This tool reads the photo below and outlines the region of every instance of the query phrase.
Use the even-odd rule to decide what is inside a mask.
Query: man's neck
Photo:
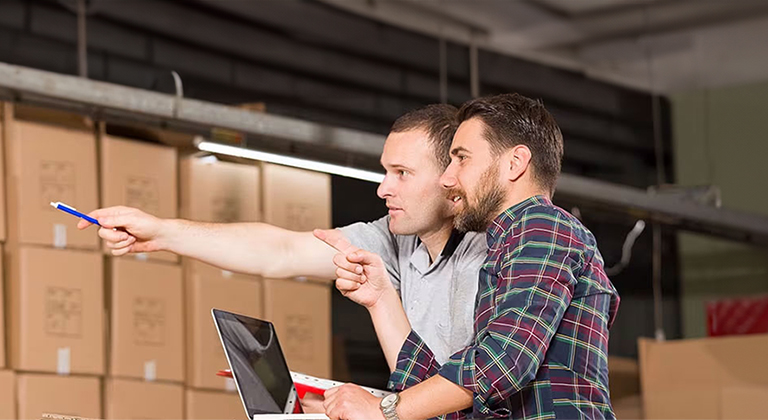
[[[430,256],[430,263],[434,262],[444,249],[451,235],[453,228],[452,220],[438,228],[425,233],[421,233],[418,235],[420,239],[426,247]]]
[[[532,197],[537,196],[542,196],[549,197],[549,193],[537,187],[530,187],[528,188],[522,188],[515,191],[508,191],[507,197],[499,214],[516,205]]]

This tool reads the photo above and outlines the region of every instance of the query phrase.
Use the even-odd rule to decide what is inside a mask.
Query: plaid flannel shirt
[[[412,331],[401,350],[389,383],[390,390],[400,391],[437,374],[473,392],[472,411],[446,414],[443,418],[459,418],[469,415],[482,418],[495,417],[522,419],[581,419],[614,418],[609,396],[607,360],[608,332],[618,310],[619,296],[603,270],[603,262],[594,237],[576,218],[552,204],[547,197],[535,196],[508,209],[496,218],[487,231],[488,255],[481,269],[475,309],[475,336],[470,346],[456,353],[442,367],[437,363],[429,349],[418,335]]]

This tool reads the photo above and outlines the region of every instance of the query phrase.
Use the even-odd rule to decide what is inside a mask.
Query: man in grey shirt
[[[434,353],[437,360],[443,362],[459,348],[468,344],[473,333],[474,306],[479,268],[485,257],[487,248],[484,236],[475,232],[463,233],[454,230],[437,258],[432,260],[424,243],[415,235],[395,235],[389,229],[390,217],[386,216],[371,223],[357,223],[339,229],[352,245],[375,253],[382,257],[392,282],[399,294],[407,317],[413,328],[426,342],[436,346]]]
[[[439,183],[440,176],[450,161],[448,152],[457,124],[455,120],[456,109],[448,105],[433,105],[405,114],[395,122],[385,144],[381,159],[386,175],[377,192],[389,209],[388,215],[371,223],[357,223],[340,229],[354,245],[381,255],[400,295],[409,320],[442,361],[469,342],[472,337],[474,301],[478,285],[478,272],[487,248],[484,237],[477,234],[461,235],[453,230],[454,204]],[[131,253],[166,251],[197,259],[224,269],[272,278],[289,278],[299,276],[327,278],[338,277],[333,259],[336,251],[313,236],[312,232],[296,232],[261,223],[235,223],[227,224],[205,223],[176,219],[160,219],[134,208],[113,207],[94,211],[89,215],[100,221],[99,233],[115,256]],[[389,367],[394,370],[396,360],[387,356]],[[86,228],[89,224],[83,221],[77,227]]]

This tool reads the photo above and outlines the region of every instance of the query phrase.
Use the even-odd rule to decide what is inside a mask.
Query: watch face
[[[386,407],[390,406],[396,402],[397,398],[397,394],[392,393],[384,397],[381,403],[382,407]]]

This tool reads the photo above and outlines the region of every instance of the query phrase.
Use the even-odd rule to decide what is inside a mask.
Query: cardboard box
[[[640,375],[638,362],[634,359],[614,356],[609,356],[608,360],[609,374],[609,384],[611,401],[616,417],[620,419],[638,419],[643,418],[642,411],[642,399],[640,393]]]
[[[17,383],[18,407],[18,419],[40,419],[43,413],[59,414],[96,419],[101,418],[102,405],[100,379],[95,377],[83,377],[42,374],[19,374]]]
[[[262,299],[261,280],[256,277],[234,274],[191,259],[184,259],[184,267],[186,302],[186,353],[187,367],[186,382],[189,387],[224,390],[233,388],[232,380],[215,375],[218,370],[228,368],[228,364],[212,319],[211,308],[221,309],[258,318],[262,317]]]
[[[288,366],[290,370],[328,379],[331,375],[331,293],[329,285],[282,279],[264,279],[264,318],[274,323],[281,346],[286,356]]]
[[[255,165],[248,165],[217,161],[211,155],[203,158],[191,157],[180,160],[180,185],[181,217],[185,219],[209,222],[256,222],[260,220],[260,196],[259,191],[260,174],[259,167]]]
[[[6,108],[11,106],[5,103],[0,103],[0,241],[5,241],[7,236],[6,229],[6,200],[5,157],[4,155],[6,130],[5,129],[4,118]]]
[[[134,207],[161,218],[176,218],[178,206],[177,193],[177,152],[174,148],[138,141],[133,141],[101,134],[101,207],[122,205]],[[138,257],[171,262],[178,262],[178,258],[175,254],[164,252],[153,252]],[[110,253],[105,247],[105,252]]]
[[[636,420],[645,418],[642,409],[642,398],[640,394],[633,395],[620,398],[612,398],[611,403],[616,418],[624,420]]]
[[[16,419],[16,377],[14,372],[9,370],[0,370],[0,419]]]
[[[287,229],[298,231],[309,231],[316,228],[328,229],[332,226],[331,213],[331,177],[327,174],[265,163],[262,166],[262,197],[264,222]]]
[[[614,356],[608,356],[609,380],[609,384],[611,399],[618,399],[640,394],[640,375],[638,362],[634,359]]]
[[[217,419],[240,420],[248,420],[245,410],[237,392],[223,392],[194,390],[188,389],[186,392],[186,413],[185,418],[189,420],[202,420]]]
[[[4,286],[2,281],[0,281],[0,368],[5,368],[7,363],[6,360],[6,345],[5,322],[5,309],[4,305],[5,299]],[[0,280],[5,276],[5,271],[3,265],[3,257],[2,248],[0,248]]]
[[[764,356],[768,343],[768,335],[744,336],[658,342],[648,339],[639,340],[641,379],[644,415],[647,419],[702,418],[712,419],[731,418],[764,418],[768,408],[767,399],[750,397],[768,396],[768,361]]]
[[[184,401],[183,389],[182,385],[125,379],[112,379],[105,380],[105,419],[113,419],[117,420],[128,419],[183,419]]]
[[[25,371],[100,375],[104,373],[104,317],[103,262],[101,254],[97,251],[60,250],[30,246],[6,246],[5,264],[9,267],[6,282],[10,364],[13,369]]]
[[[110,258],[109,301],[111,332],[110,336],[109,375],[117,377],[125,377],[152,380],[162,380],[184,382],[183,313],[182,271],[180,266],[155,262],[145,262],[122,258]]]
[[[78,219],[50,206],[50,202],[63,202],[86,213],[98,207],[96,146],[94,132],[18,120],[9,117],[13,108],[5,106],[4,137],[7,163],[8,225],[8,241],[16,243],[82,249],[98,249],[99,241],[95,227],[81,231],[76,228]]]

